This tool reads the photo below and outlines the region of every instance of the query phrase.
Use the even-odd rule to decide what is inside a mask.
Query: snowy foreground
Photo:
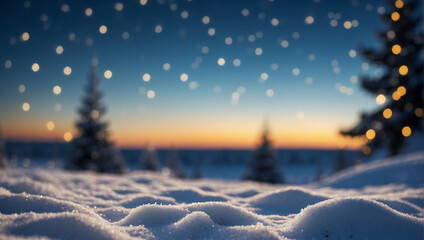
[[[12,169],[0,171],[0,239],[23,239],[27,238],[52,239],[128,239],[136,238],[151,239],[368,239],[424,239],[424,152],[404,156],[400,158],[372,163],[343,173],[318,185],[311,185],[299,187],[279,185],[270,185],[245,182],[207,180],[195,181],[181,181],[146,172],[133,172],[125,176],[99,175],[88,173],[77,173],[43,169]]]

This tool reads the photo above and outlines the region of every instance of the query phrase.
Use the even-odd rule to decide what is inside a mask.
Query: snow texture
[[[165,177],[160,173],[145,171],[140,171],[121,176],[86,172],[68,172],[59,170],[35,169],[6,169],[0,171],[0,239],[190,239],[424,239],[424,182],[423,178],[424,166],[424,151],[392,159],[384,160],[341,172],[336,176],[318,185],[295,186],[262,184],[251,182],[206,180],[188,181]]]

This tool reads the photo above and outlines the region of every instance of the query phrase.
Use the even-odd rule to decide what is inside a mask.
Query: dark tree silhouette
[[[345,157],[345,153],[341,150],[338,150],[335,155],[334,161],[333,164],[332,174],[334,174],[343,170],[347,168],[347,161]]]
[[[72,170],[90,170],[105,173],[124,173],[126,168],[125,163],[116,150],[114,150],[113,145],[108,139],[107,123],[101,121],[101,117],[105,114],[106,109],[100,102],[102,95],[99,91],[99,81],[96,74],[96,67],[93,62],[88,80],[89,81],[85,88],[85,95],[82,100],[82,105],[79,109],[80,120],[75,124],[79,134],[71,143],[71,149],[66,168]]]
[[[8,161],[6,157],[5,148],[5,142],[4,142],[1,129],[0,130],[0,169],[9,167],[8,166]]]
[[[246,173],[243,178],[246,180],[256,181],[270,183],[284,183],[281,175],[274,150],[272,148],[271,142],[268,135],[268,128],[266,124],[265,124],[262,136],[262,142],[255,152],[253,157],[249,163],[248,169]]]
[[[144,151],[142,153],[140,163],[141,161],[141,166],[140,166],[142,170],[154,171],[158,171],[160,170],[159,161],[157,157],[156,151],[152,145],[148,145]]]
[[[318,159],[317,164],[316,172],[315,174],[314,181],[317,182],[321,182],[324,178],[325,177],[323,171],[323,163],[322,159]]]
[[[376,36],[382,44],[381,49],[360,48],[360,52],[367,61],[384,70],[382,76],[372,77],[364,76],[360,78],[361,87],[371,94],[377,96],[376,100],[381,103],[381,107],[372,112],[362,114],[360,122],[354,127],[341,133],[352,137],[365,135],[369,140],[363,150],[363,154],[370,154],[375,148],[388,147],[390,156],[397,155],[404,142],[404,138],[409,136],[413,131],[419,131],[424,127],[420,119],[423,115],[423,44],[422,19],[422,8],[418,8],[419,1],[415,0],[408,1],[394,0],[388,0],[391,10],[386,14],[381,15],[387,29],[377,32]]]
[[[203,175],[201,169],[201,162],[199,161],[195,161],[194,163],[192,175],[192,179],[199,179],[203,178]]]
[[[168,153],[168,157],[166,165],[166,173],[167,171],[170,177],[171,177],[183,179],[185,178],[185,174],[182,165],[177,156],[177,153],[175,149],[173,148],[171,148]]]

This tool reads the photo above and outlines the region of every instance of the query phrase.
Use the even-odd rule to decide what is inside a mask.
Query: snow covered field
[[[424,151],[394,159],[376,162],[346,171],[318,185],[293,186],[260,184],[251,182],[207,180],[189,181],[170,179],[158,174],[138,171],[122,176],[42,169],[10,169],[0,171],[0,239],[131,239],[135,238],[154,239],[369,239],[424,239]]]

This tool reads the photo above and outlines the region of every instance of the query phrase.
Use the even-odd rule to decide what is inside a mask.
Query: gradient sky
[[[257,0],[253,1],[241,0],[187,1],[157,0],[77,1],[47,0],[29,1],[11,0],[0,2],[0,22],[2,31],[0,39],[0,123],[5,137],[9,139],[47,140],[62,139],[65,132],[69,131],[75,135],[74,125],[92,59],[98,59],[98,74],[102,83],[101,89],[105,95],[103,102],[109,110],[103,118],[110,123],[111,137],[119,146],[136,147],[151,143],[161,147],[172,145],[177,147],[228,148],[247,148],[256,145],[265,118],[268,119],[275,146],[282,147],[329,148],[344,145],[358,147],[359,141],[345,141],[338,134],[339,130],[353,125],[358,119],[359,112],[376,107],[375,98],[364,93],[356,82],[356,76],[363,74],[380,74],[373,66],[367,66],[355,51],[359,45],[379,46],[373,32],[384,27],[378,15],[385,11],[386,1],[356,0],[349,1],[329,0]],[[56,127],[51,131],[46,128],[47,121],[53,121]],[[61,86],[61,93],[57,95],[53,93],[54,86]],[[98,32],[101,25],[108,27],[105,35]],[[106,70],[113,72],[110,80],[103,77]],[[63,73],[67,65],[73,70],[69,76]],[[40,66],[36,73],[30,68],[35,62]],[[30,111],[23,111],[22,106],[25,102],[30,105]],[[186,82],[179,80],[182,73],[189,75]],[[154,99],[147,98],[149,89],[155,92]],[[150,74],[150,82],[142,81],[145,73]],[[63,46],[63,54],[56,54],[57,46]],[[85,14],[87,8],[93,9],[91,17]],[[27,41],[22,40],[25,31],[30,35]],[[234,59],[240,59],[240,67],[233,64]],[[226,60],[222,67],[218,63],[219,58]],[[169,70],[164,69],[165,62],[171,66]],[[209,23],[203,21],[205,16],[209,16]],[[214,35],[208,34],[212,27],[215,31]]]

